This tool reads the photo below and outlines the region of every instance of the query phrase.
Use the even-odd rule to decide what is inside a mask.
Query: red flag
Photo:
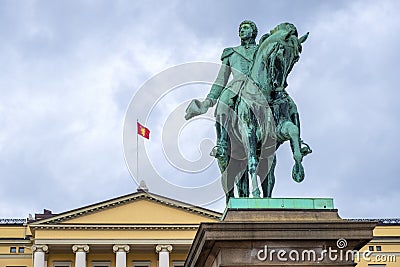
[[[142,125],[138,122],[137,123],[137,134],[147,139],[149,139],[150,134],[150,130],[144,126]]]

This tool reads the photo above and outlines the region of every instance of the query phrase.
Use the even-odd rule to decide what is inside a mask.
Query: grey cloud
[[[298,26],[300,33],[311,31],[310,39],[304,44],[304,51],[290,78],[289,91],[298,105],[302,121],[302,136],[312,147],[315,152],[305,159],[307,177],[303,184],[296,184],[290,179],[291,157],[288,146],[280,148],[275,197],[333,197],[343,217],[397,217],[395,203],[399,202],[396,155],[399,147],[395,137],[398,131],[397,76],[399,21],[394,13],[399,7],[397,1],[254,1],[254,9],[244,9],[239,1],[205,2],[170,1],[166,4],[156,1],[149,4],[129,1],[108,2],[34,1],[18,2],[5,0],[0,11],[0,31],[3,35],[0,56],[0,86],[2,94],[0,101],[0,174],[2,181],[0,204],[0,217],[23,217],[47,207],[59,212],[134,191],[136,187],[125,166],[122,151],[122,124],[125,111],[131,97],[148,78],[173,65],[194,60],[210,60],[216,63],[224,47],[238,45],[237,26],[244,19],[254,19],[263,34],[281,21],[292,21]],[[180,174],[164,166],[166,172],[175,177]],[[143,166],[142,177],[154,175]],[[168,197],[180,199],[173,191]],[[215,203],[212,207],[221,209],[223,205]],[[160,190],[155,184],[150,190]]]

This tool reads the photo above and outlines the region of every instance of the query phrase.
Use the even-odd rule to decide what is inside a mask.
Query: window
[[[374,246],[369,246],[369,251],[374,251]]]
[[[16,253],[17,252],[16,247],[10,247],[10,253]]]
[[[53,262],[53,267],[72,267],[72,263],[69,261],[57,261]]]
[[[173,261],[172,263],[172,267],[183,267],[185,262],[183,261]]]
[[[93,261],[92,263],[92,267],[110,267],[110,262],[108,261]]]
[[[18,253],[24,253],[25,252],[24,247],[19,247],[18,249]]]
[[[151,263],[150,261],[133,261],[133,267],[150,267]]]
[[[382,251],[382,250],[381,246],[376,246],[376,251]]]

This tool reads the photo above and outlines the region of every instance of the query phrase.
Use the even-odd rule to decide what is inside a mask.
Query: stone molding
[[[59,224],[61,225],[54,224],[50,225],[49,224],[45,225],[34,226],[35,229],[43,229],[60,230],[58,229],[65,230],[74,230],[78,229],[91,230],[113,230],[111,231],[120,230],[185,230],[198,230],[200,224],[178,224],[174,225],[164,224],[153,224],[145,225],[141,224],[129,225],[106,225],[108,224],[103,225],[99,224],[87,225],[83,224],[81,225],[77,225]]]
[[[172,245],[157,245],[156,247],[156,251],[157,253],[162,252],[168,252],[170,253],[173,249]]]
[[[128,253],[130,250],[130,249],[129,245],[114,245],[113,247],[113,251],[114,253],[119,252],[124,252]]]
[[[34,243],[41,245],[80,245],[78,244],[87,245],[111,245],[111,247],[114,245],[121,245],[130,244],[130,246],[135,245],[151,245],[155,246],[159,244],[169,244],[173,246],[176,245],[180,245],[191,246],[193,239],[178,239],[174,240],[170,239],[84,239],[86,240],[78,239],[59,239],[53,238],[55,239],[36,239]]]
[[[83,252],[88,253],[89,251],[89,246],[87,245],[73,245],[72,248],[72,250],[74,253],[79,252]]]
[[[33,245],[31,248],[33,252],[43,252],[47,253],[48,251],[48,246],[46,245]]]

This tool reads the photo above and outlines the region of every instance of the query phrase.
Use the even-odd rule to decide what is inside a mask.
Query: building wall
[[[0,224],[0,267],[11,266],[23,266],[32,267],[32,253],[31,249],[32,243],[28,236],[29,236],[30,232],[27,226],[23,224],[19,223],[20,224]],[[21,248],[23,251],[22,253]]]
[[[365,246],[360,250],[360,260],[357,265],[357,267],[380,267],[380,265],[388,267],[400,267],[400,225],[377,225],[374,230],[374,238]]]
[[[0,267],[17,266],[33,267],[33,253],[31,249],[32,245],[45,245],[49,247],[46,256],[47,267],[54,267],[56,263],[63,262],[70,266],[74,267],[75,257],[72,247],[76,244],[89,244],[89,250],[86,256],[87,267],[103,266],[116,267],[116,255],[113,250],[113,245],[117,244],[121,245],[126,244],[130,246],[130,250],[126,255],[127,266],[132,267],[134,262],[147,262],[153,267],[159,267],[159,255],[156,250],[157,244],[172,245],[172,250],[169,254],[170,267],[175,263],[181,263],[185,261],[188,251],[197,231],[197,226],[202,222],[218,222],[218,217],[188,209],[184,207],[179,207],[157,201],[140,199],[136,201],[114,205],[91,212],[86,208],[68,213],[53,221],[47,220],[29,223],[0,224]],[[364,252],[368,252],[368,259],[360,258],[356,267],[400,267],[400,224],[379,224],[374,231],[374,239],[360,250],[360,256]],[[19,253],[19,248],[23,248],[23,252]],[[15,248],[15,252],[10,250],[11,247]]]

